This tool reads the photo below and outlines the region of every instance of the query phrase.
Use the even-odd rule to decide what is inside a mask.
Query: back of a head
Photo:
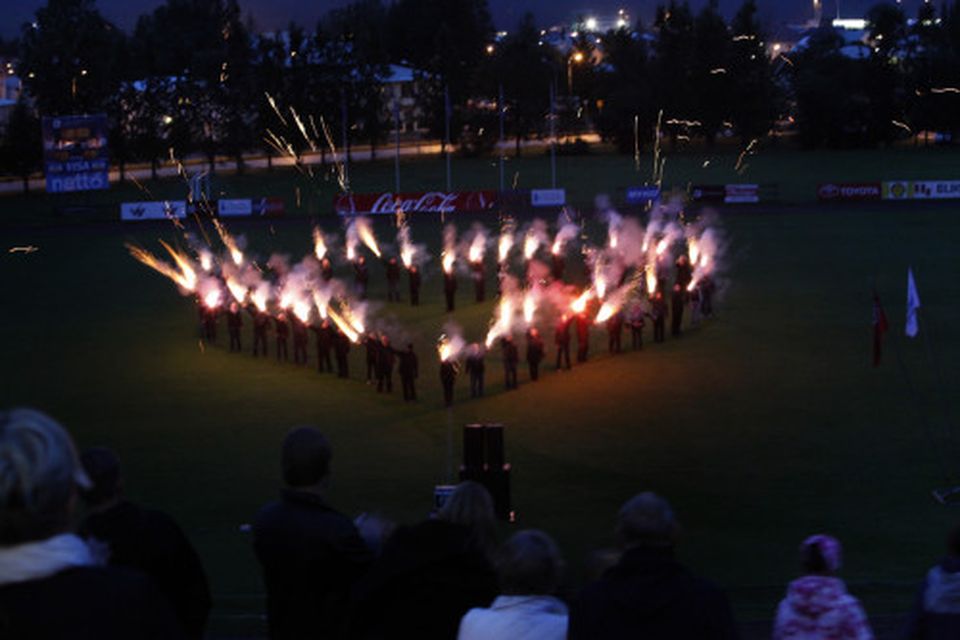
[[[840,542],[832,536],[824,534],[818,534],[809,537],[802,542],[800,549],[800,563],[802,570],[808,574],[816,574],[827,575],[835,573],[840,569],[842,558],[842,548]]]
[[[617,533],[624,547],[642,546],[673,546],[679,529],[672,508],[666,500],[653,492],[643,492],[629,499],[621,508],[618,515]]]
[[[41,412],[29,409],[20,408],[0,413],[0,546],[9,546],[44,539],[68,529],[74,492],[77,485],[88,486],[90,482],[82,471],[71,436],[54,420]]]
[[[493,502],[489,493],[483,485],[473,481],[466,481],[460,483],[450,496],[438,515],[438,519],[448,522],[461,525],[471,529],[476,541],[487,551],[491,550],[495,539],[496,519]]]
[[[308,426],[293,428],[285,437],[282,446],[282,467],[284,482],[291,487],[309,487],[317,485],[326,478],[329,473],[332,451],[329,441],[318,429]]]
[[[104,447],[92,447],[83,451],[80,456],[82,466],[93,486],[80,492],[86,503],[93,507],[109,502],[119,495],[120,483],[120,470],[119,461],[116,455],[111,449]]]
[[[554,541],[544,532],[537,530],[523,530],[514,535],[497,551],[495,563],[502,593],[506,595],[547,595],[555,593],[559,585],[563,564],[559,550]]]

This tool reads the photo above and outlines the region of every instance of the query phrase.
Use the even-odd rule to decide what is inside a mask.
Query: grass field
[[[320,424],[336,446],[331,501],[349,514],[375,509],[406,523],[422,517],[429,508],[432,485],[445,479],[448,430],[473,421],[505,422],[519,526],[544,528],[559,540],[577,585],[589,550],[611,544],[615,510],[631,494],[649,487],[670,497],[685,527],[682,559],[729,588],[741,620],[767,618],[795,570],[796,547],[803,536],[822,529],[838,535],[846,545],[845,575],[872,614],[902,611],[958,513],[932,502],[929,491],[946,483],[943,468],[958,469],[955,445],[941,434],[958,391],[960,270],[955,247],[960,228],[957,207],[812,207],[720,215],[732,245],[727,265],[731,285],[716,319],[676,340],[611,359],[604,352],[605,336],[595,331],[591,363],[529,385],[522,369],[520,390],[504,394],[497,362],[488,363],[489,398],[469,402],[465,378],[458,381],[458,402],[450,412],[442,409],[436,367],[425,367],[420,383],[423,400],[412,407],[362,384],[360,349],[351,353],[352,380],[343,381],[305,369],[197,345],[194,308],[167,281],[134,262],[124,250],[124,240],[155,246],[155,238],[173,236],[168,225],[54,224],[49,197],[5,198],[0,247],[33,244],[41,249],[31,255],[0,253],[0,336],[4,337],[0,406],[37,405],[65,422],[83,446],[107,443],[120,451],[132,497],[170,511],[181,521],[203,556],[217,596],[215,631],[257,630],[262,586],[242,523],[277,492],[279,442],[290,425]],[[425,362],[444,323],[440,278],[435,274],[424,282],[425,305],[416,312],[404,304],[384,305],[377,314],[415,342]],[[931,156],[883,154],[869,177],[849,154],[830,161],[848,172],[828,179],[951,177],[959,158],[937,150]],[[302,217],[275,223],[251,222],[232,226],[262,255],[281,250],[298,257],[310,251],[310,218]],[[629,158],[562,158],[562,175],[577,176],[576,202],[588,203],[594,193],[629,184]],[[755,166],[776,165],[783,193],[802,193],[825,172],[822,156],[782,155]],[[917,274],[928,341],[901,339],[906,266]],[[871,292],[875,282],[892,322],[882,368],[870,368]],[[464,278],[455,320],[479,338],[494,304],[474,305]],[[224,178],[231,194],[260,193],[292,177]],[[356,189],[393,185],[389,165],[355,170]],[[433,219],[415,223],[414,239],[439,246],[441,226]],[[443,165],[423,166],[415,185],[438,184]],[[373,266],[371,298],[384,299],[383,271]],[[539,159],[527,172],[530,182],[542,185],[546,163]],[[469,186],[493,183],[495,167],[488,177]],[[152,187],[173,192],[173,182]]]

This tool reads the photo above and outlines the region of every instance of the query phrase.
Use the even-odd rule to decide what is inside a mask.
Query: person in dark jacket
[[[388,301],[400,301],[399,285],[400,277],[400,271],[399,264],[396,257],[392,257],[385,263],[385,269],[387,285]]]
[[[692,281],[693,275],[693,269],[691,264],[687,255],[683,254],[678,257],[675,264],[676,269],[675,276],[675,284],[680,286],[681,290],[685,291]]]
[[[503,361],[505,373],[505,390],[517,389],[517,368],[519,361],[519,354],[518,349],[511,335],[506,337],[501,342],[503,353]]]
[[[345,620],[344,613],[351,587],[372,563],[372,554],[361,538],[353,522],[327,504],[323,497],[328,482],[332,452],[329,442],[316,428],[306,426],[292,429],[283,440],[281,461],[284,484],[280,499],[265,506],[257,513],[253,525],[253,547],[262,570],[267,598],[267,617],[271,639],[340,637]]]
[[[527,334],[527,342],[526,359],[528,363],[530,378],[533,382],[539,379],[539,367],[544,357],[544,344],[543,340],[540,336],[538,329],[534,328],[530,328]]]
[[[293,338],[294,362],[299,365],[306,365],[308,361],[307,347],[309,342],[307,325],[296,315],[292,313],[290,320]]]
[[[617,311],[606,321],[606,327],[608,334],[608,352],[613,355],[621,353],[622,349],[622,340],[623,318],[622,312]]]
[[[551,276],[554,281],[560,282],[563,280],[565,269],[565,256],[561,253],[552,253],[551,264]]]
[[[182,628],[190,638],[202,638],[211,606],[211,598],[207,578],[197,553],[176,522],[164,512],[143,508],[123,498],[119,461],[113,451],[99,446],[82,452],[81,462],[93,486],[80,492],[87,506],[87,515],[79,527],[80,536],[99,545],[106,545],[108,564],[138,570],[151,577],[173,605]]]
[[[365,337],[363,342],[365,349],[366,377],[366,384],[371,385],[377,376],[377,366],[379,358],[380,342],[375,333],[371,332]]]
[[[399,360],[398,371],[401,381],[404,401],[412,402],[417,400],[415,383],[419,373],[418,360],[413,348],[413,344],[408,344],[406,351],[397,351],[396,353]]]
[[[399,528],[387,542],[380,557],[367,575],[358,582],[354,590],[351,620],[347,637],[356,639],[413,638],[420,640],[447,640],[456,638],[460,620],[470,608],[488,606],[497,595],[497,579],[490,559],[495,545],[495,516],[493,502],[487,490],[476,482],[464,482],[459,485],[436,517],[413,526]]]
[[[408,269],[409,286],[411,305],[414,306],[419,306],[421,281],[421,274],[418,266],[412,263]]]
[[[475,301],[479,303],[485,301],[485,268],[482,260],[478,260],[470,263],[471,275],[474,284],[475,294]]]
[[[653,336],[654,342],[660,343],[664,342],[665,336],[665,324],[667,312],[667,307],[662,292],[659,288],[652,297],[651,302],[651,313],[653,324]]]
[[[37,411],[20,408],[0,412],[0,469],[4,469],[0,492],[0,638],[41,638],[158,640],[185,638],[171,604],[147,575],[122,567],[98,566],[93,549],[72,531],[79,490],[93,487],[79,461],[72,438],[56,421]]]
[[[704,318],[708,318],[712,317],[713,309],[712,302],[716,287],[715,283],[711,276],[708,274],[702,277],[699,283],[700,297],[701,295],[700,306],[701,313]]]
[[[361,255],[357,257],[354,263],[355,279],[355,284],[357,296],[362,300],[366,299],[369,280],[369,271],[367,266],[365,257]]]
[[[585,313],[580,313],[575,316],[577,336],[577,359],[578,363],[586,362],[588,358],[589,344],[589,331],[590,321]]]
[[[240,307],[236,302],[232,302],[227,313],[227,323],[230,342],[230,352],[238,352],[242,351],[241,336],[241,331],[243,323]]]
[[[328,318],[324,318],[319,325],[314,325],[310,328],[314,331],[316,337],[318,368],[318,372],[333,372],[333,366],[331,358],[331,352],[336,335],[334,330]]]
[[[470,388],[471,398],[482,397],[484,393],[485,361],[485,355],[483,347],[478,343],[472,343],[469,348],[465,363],[466,371],[470,378]]]
[[[378,393],[385,391],[392,394],[392,377],[395,360],[395,351],[391,348],[389,338],[385,335],[381,335],[376,366],[377,388]]]
[[[444,405],[447,409],[453,405],[455,380],[459,372],[459,363],[455,360],[450,359],[441,361],[439,374],[443,391]]]
[[[324,282],[329,282],[333,277],[333,268],[330,259],[325,257],[321,262],[321,277]]]
[[[213,308],[203,305],[201,309],[203,330],[203,336],[205,341],[212,344],[216,342],[217,326],[219,313],[217,308]]]
[[[570,352],[570,345],[571,339],[570,326],[571,320],[566,314],[562,314],[555,327],[554,339],[557,350],[556,369],[560,371],[563,366],[567,369],[571,369]]]
[[[248,310],[253,320],[253,327],[254,339],[253,354],[255,357],[259,356],[261,351],[264,357],[268,357],[268,346],[267,335],[270,323],[270,316],[264,311],[259,310],[255,305],[249,305]]]
[[[907,621],[903,637],[907,640],[944,640],[960,638],[960,527],[955,527],[949,534],[947,540],[947,556],[927,572]]]
[[[643,331],[645,324],[645,312],[640,303],[636,303],[631,307],[628,319],[628,323],[631,331],[632,347],[633,350],[642,350],[643,346]]]
[[[451,269],[450,273],[445,271],[443,275],[444,279],[444,290],[447,312],[453,312],[455,308],[455,296],[457,285],[456,275]]]
[[[334,346],[338,377],[346,379],[349,375],[349,366],[348,356],[351,346],[350,338],[342,331],[338,330],[335,337]]]
[[[619,513],[617,532],[623,553],[618,563],[606,571],[600,579],[584,588],[571,610],[568,636],[571,640],[645,638],[661,640],[733,640],[739,636],[726,595],[713,584],[696,576],[677,561],[674,556],[677,526],[670,504],[655,494],[646,491],[632,498],[624,504]]]
[[[680,338],[682,330],[682,323],[684,308],[686,303],[687,291],[678,284],[675,284],[672,290],[671,297],[671,336]]]
[[[277,360],[288,361],[288,344],[289,326],[285,312],[281,312],[274,319],[274,325],[276,333],[276,342]]]

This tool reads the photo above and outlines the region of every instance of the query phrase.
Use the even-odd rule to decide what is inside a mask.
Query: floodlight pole
[[[450,148],[451,142],[450,136],[451,114],[451,109],[449,93],[449,86],[445,84],[444,93],[445,119],[445,135],[446,167],[446,189],[448,192],[452,190],[451,167],[451,152]]]
[[[556,162],[556,146],[555,101],[555,80],[550,83],[550,113],[549,117],[550,121],[551,178],[551,184],[553,189],[557,189]]]
[[[397,97],[394,102],[395,145],[395,195],[400,193],[400,121],[399,100]]]
[[[499,189],[502,193],[505,188],[504,138],[505,132],[505,126],[504,94],[502,82],[499,86],[498,108],[499,116],[499,147],[498,151],[499,167]]]

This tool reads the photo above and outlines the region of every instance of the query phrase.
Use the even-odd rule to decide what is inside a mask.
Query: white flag
[[[908,337],[914,337],[919,333],[918,314],[921,304],[914,279],[912,269],[908,268],[907,291],[907,303],[905,332]]]

